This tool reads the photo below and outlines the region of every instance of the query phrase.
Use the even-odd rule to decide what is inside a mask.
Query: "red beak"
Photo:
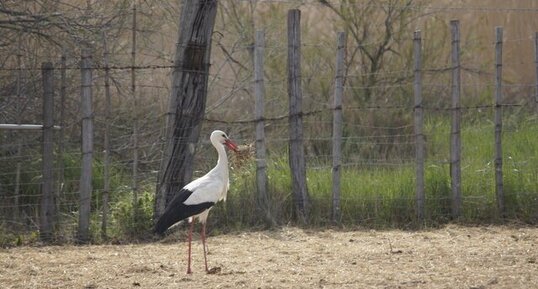
[[[235,152],[238,152],[238,147],[235,143],[228,139],[227,138],[224,142],[224,143],[227,147]]]

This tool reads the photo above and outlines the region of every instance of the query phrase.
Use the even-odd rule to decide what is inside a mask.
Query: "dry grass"
[[[538,250],[537,246],[538,228],[474,227],[450,226],[442,229],[416,232],[398,231],[306,231],[294,228],[286,228],[276,231],[217,236],[209,238],[209,262],[211,267],[219,269],[216,274],[204,274],[201,245],[197,242],[193,243],[193,275],[186,275],[185,243],[161,242],[133,245],[71,246],[20,247],[0,250],[0,283],[2,288],[253,288],[531,288],[538,288]]]

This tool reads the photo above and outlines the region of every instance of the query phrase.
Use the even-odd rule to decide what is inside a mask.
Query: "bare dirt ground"
[[[0,288],[7,288],[470,288],[538,288],[538,228],[480,227],[451,226],[440,229],[415,232],[394,230],[390,231],[313,231],[287,227],[280,230],[216,236],[208,238],[209,251],[209,266],[215,270],[216,274],[205,274],[202,247],[197,238],[193,243],[193,274],[186,275],[186,242],[179,242],[162,241],[154,243],[131,245],[66,246],[22,247],[0,250]]]

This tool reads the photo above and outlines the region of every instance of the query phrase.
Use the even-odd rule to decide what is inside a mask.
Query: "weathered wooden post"
[[[294,204],[298,219],[304,223],[308,222],[308,215],[309,199],[306,178],[306,167],[304,155],[302,115],[302,99],[301,76],[301,61],[300,10],[296,9],[288,10],[288,83],[289,105],[289,160],[293,193]]]
[[[103,42],[105,73],[104,78],[105,100],[105,121],[104,144],[104,167],[103,171],[104,185],[102,196],[102,212],[101,235],[102,239],[106,240],[108,238],[107,233],[108,211],[108,204],[110,192],[110,151],[111,153],[110,137],[111,107],[110,82],[109,53],[108,49],[106,32],[104,30],[103,35]]]
[[[82,117],[81,121],[82,129],[82,144],[81,148],[82,152],[81,172],[79,188],[79,213],[78,242],[84,243],[89,241],[90,236],[89,232],[91,208],[92,182],[93,141],[93,122],[92,99],[92,57],[89,49],[83,49],[81,57],[81,109]]]
[[[334,225],[341,221],[341,205],[340,207],[341,189],[340,183],[341,175],[341,153],[343,129],[342,101],[344,90],[345,53],[346,51],[346,33],[340,31],[337,36],[336,70],[335,83],[335,90],[333,102],[333,115],[332,156],[333,160],[332,167],[332,214],[331,219]]]
[[[422,62],[421,31],[415,31],[413,40],[414,44],[414,105],[414,118],[415,140],[416,173],[416,214],[418,222],[424,222],[425,190],[424,171],[425,153],[425,139],[423,131],[424,118],[423,114],[422,91],[422,73],[421,68]]]
[[[54,224],[55,218],[54,185],[54,144],[53,139],[54,117],[54,70],[52,63],[47,62],[42,64],[43,94],[43,128],[42,177],[40,219],[40,239],[45,242],[51,241],[53,237]]]
[[[56,201],[57,212],[59,212],[61,207],[61,199],[64,195],[65,181],[65,166],[64,162],[65,142],[65,106],[66,100],[67,82],[66,71],[67,73],[66,54],[65,49],[64,49],[61,56],[60,63],[60,89],[59,93],[60,99],[59,125],[58,148],[57,160],[58,164],[57,178]]]
[[[461,188],[461,138],[460,134],[461,112],[460,102],[461,84],[460,50],[460,25],[458,20],[450,20],[452,40],[452,50],[451,54],[452,66],[452,74],[451,95],[452,103],[451,108],[452,112],[451,131],[451,144],[450,163],[451,179],[452,201],[452,218],[459,218],[461,214],[462,201]]]
[[[495,187],[497,202],[499,216],[504,217],[505,215],[505,210],[503,186],[503,171],[502,148],[502,56],[503,34],[503,27],[496,27],[495,60],[495,117],[494,121],[495,125],[495,179],[496,186]]]
[[[535,39],[534,43],[535,49],[535,75],[536,79],[535,94],[535,105],[536,113],[538,113],[538,32],[535,32]]]
[[[263,30],[256,31],[256,38],[254,50],[254,82],[255,104],[256,134],[256,170],[257,192],[257,201],[258,209],[265,222],[267,227],[271,227],[276,225],[271,212],[271,205],[267,189],[267,166],[266,157],[265,134],[264,125],[265,127],[264,114],[264,101],[265,97],[264,76],[263,69],[264,63],[265,34]]]
[[[132,26],[131,33],[132,31],[131,54],[131,95],[133,102],[134,117],[132,121],[133,160],[132,167],[132,182],[133,204],[133,222],[136,223],[138,219],[138,194],[139,190],[138,185],[138,175],[139,153],[139,131],[138,118],[137,114],[139,109],[138,104],[138,98],[136,88],[136,47],[137,13],[137,0],[134,0],[132,8]]]
[[[14,202],[13,219],[16,223],[20,221],[20,186],[22,163],[22,158],[21,160],[23,146],[22,143],[22,135],[17,131],[15,135],[17,147],[16,155],[17,161],[15,169]],[[22,80],[23,74],[22,59],[22,46],[21,37],[19,34],[18,41],[17,64],[18,69],[17,73],[16,92],[16,124],[19,125],[21,124],[22,114],[22,107],[23,103],[22,96]]]

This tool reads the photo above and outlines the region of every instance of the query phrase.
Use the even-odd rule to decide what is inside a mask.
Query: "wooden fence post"
[[[538,114],[538,32],[535,32],[535,39],[534,43],[535,49],[535,74],[536,79],[535,94],[535,109]]]
[[[415,139],[416,167],[416,214],[418,221],[422,223],[424,219],[425,191],[424,171],[425,153],[425,138],[423,132],[423,126],[424,120],[423,111],[422,92],[421,51],[422,53],[421,44],[421,31],[415,31],[413,40],[414,46],[414,117]]]
[[[59,131],[58,142],[58,153],[57,157],[58,167],[57,178],[56,201],[57,212],[59,212],[61,208],[61,198],[63,197],[65,177],[65,166],[64,162],[65,142],[65,113],[66,91],[66,82],[67,84],[66,75],[67,68],[66,59],[66,54],[65,49],[63,49],[60,61],[60,89],[59,93],[60,99],[59,125],[60,125]]]
[[[341,188],[340,184],[341,174],[341,153],[343,129],[342,101],[344,90],[345,53],[346,53],[346,32],[339,32],[337,36],[336,70],[335,83],[335,90],[333,102],[333,120],[332,153],[333,157],[332,172],[332,214],[331,219],[334,225],[340,223],[341,219],[341,207],[340,203],[341,195]]]
[[[451,54],[452,66],[452,83],[451,87],[452,103],[451,108],[452,112],[450,158],[451,183],[452,197],[452,217],[456,218],[460,217],[462,204],[461,187],[461,138],[460,134],[461,112],[460,103],[461,81],[460,54],[460,25],[458,20],[450,20],[452,39],[452,50]]]
[[[16,130],[15,135],[17,147],[16,155],[17,161],[15,171],[14,203],[13,217],[13,221],[18,222],[20,221],[20,184],[22,164],[22,148],[23,150],[22,140],[23,134],[17,131]],[[17,73],[16,90],[16,124],[20,125],[22,116],[22,107],[23,103],[22,96],[22,76],[23,71],[22,62],[22,46],[21,37],[19,34],[18,41],[17,64],[18,69]]]
[[[265,134],[264,128],[265,124],[264,119],[264,101],[265,97],[264,76],[263,70],[264,62],[265,34],[263,30],[256,31],[256,39],[254,53],[254,81],[255,103],[256,133],[256,170],[257,192],[257,201],[258,209],[263,217],[267,227],[272,227],[276,224],[271,212],[271,205],[269,199],[267,188],[267,166],[266,157]]]
[[[40,239],[45,242],[51,241],[53,237],[54,222],[55,216],[54,187],[54,147],[53,138],[54,116],[54,74],[52,62],[47,62],[42,64],[43,92],[43,145],[42,168],[42,178],[40,218]]]
[[[91,207],[92,183],[93,138],[93,122],[92,99],[92,57],[89,49],[83,49],[81,63],[81,91],[82,133],[82,157],[80,183],[79,217],[78,242],[84,243],[89,241],[89,231]]]
[[[304,223],[308,223],[308,215],[309,199],[306,180],[306,167],[304,155],[302,118],[302,100],[301,77],[301,57],[300,50],[301,46],[300,27],[300,10],[296,9],[288,10],[288,83],[289,105],[289,132],[290,136],[289,145],[289,160],[294,203],[298,219]]]
[[[498,212],[501,217],[505,217],[505,210],[503,186],[503,174],[502,145],[502,56],[503,34],[503,27],[496,27],[495,62],[495,140],[495,173],[496,193]]]
[[[136,49],[137,9],[137,0],[134,0],[132,9],[133,13],[132,32],[131,63],[131,95],[133,99],[134,115],[132,127],[133,131],[132,137],[133,143],[133,153],[132,176],[133,205],[133,221],[136,225],[138,218],[139,211],[138,210],[138,174],[139,152],[139,135],[138,118],[137,113],[139,108],[138,105],[138,98],[136,94],[136,73],[135,69],[136,63]]]
[[[110,140],[111,106],[110,83],[109,53],[107,42],[107,36],[106,31],[103,31],[103,43],[104,57],[105,73],[104,78],[105,100],[105,121],[104,144],[104,168],[103,172],[104,184],[102,199],[102,214],[101,235],[102,239],[107,240],[108,203],[110,191],[110,153],[111,149]]]

